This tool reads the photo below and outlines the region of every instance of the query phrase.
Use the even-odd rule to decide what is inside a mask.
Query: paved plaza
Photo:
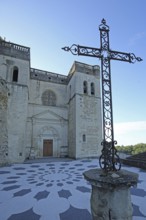
[[[0,168],[0,220],[91,220],[90,204],[91,186],[87,183],[82,174],[84,171],[98,167],[98,159],[92,159],[72,160],[64,159],[45,159],[38,161],[29,161],[26,163],[13,165]],[[133,220],[146,220],[146,171],[131,167],[124,166],[123,169],[138,173],[139,173],[139,181],[137,187],[131,188],[131,195],[133,207]]]

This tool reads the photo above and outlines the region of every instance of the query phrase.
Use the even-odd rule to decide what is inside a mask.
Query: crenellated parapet
[[[63,75],[54,73],[41,70],[32,68],[30,70],[30,78],[33,79],[43,81],[54,83],[65,84],[67,84],[68,80],[68,77]]]
[[[28,60],[30,59],[30,48],[28,47],[23,46],[9,42],[2,40],[0,40],[0,54],[9,56],[21,59]]]

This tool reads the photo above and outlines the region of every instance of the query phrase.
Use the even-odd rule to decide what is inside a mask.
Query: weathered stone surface
[[[0,76],[6,81],[9,92],[7,97],[1,92],[1,105],[3,109],[0,114],[5,115],[5,125],[4,127],[1,121],[1,129],[5,130],[6,125],[6,132],[1,130],[1,135],[6,140],[8,149],[7,155],[9,162],[22,162],[27,158],[31,157],[36,158],[46,156],[50,156],[47,151],[47,155],[44,154],[44,142],[47,140],[51,140],[53,144],[51,156],[58,157],[65,155],[75,158],[92,157],[99,156],[101,152],[101,141],[102,137],[101,120],[101,105],[100,82],[100,70],[98,65],[94,66],[74,61],[68,76],[36,69],[30,67],[30,48],[1,40],[0,43]],[[86,93],[84,93],[84,82],[86,82],[87,89]],[[14,70],[17,70],[17,76],[14,77]],[[66,150],[61,153],[64,145]],[[2,156],[5,150],[1,150]],[[7,133],[7,135],[2,134]]]
[[[69,96],[69,156],[77,158],[90,157],[100,156],[101,151],[102,132],[101,125],[102,124],[101,117],[101,98],[100,91],[99,68],[96,66],[92,66],[80,63],[75,62],[70,72],[71,78],[68,85],[68,90],[70,87]],[[83,89],[83,83],[85,80],[87,83],[87,94],[84,94]],[[91,85],[94,81],[95,87],[95,94],[91,96]],[[85,141],[83,141],[83,136],[85,136]]]
[[[119,171],[115,173],[113,172],[106,173],[102,170],[97,169],[93,169],[83,173],[85,179],[89,181],[92,186],[91,203],[91,209],[93,220],[126,220],[132,220],[132,210],[133,212],[131,201],[130,191],[130,187],[137,184],[138,179],[138,175],[134,173],[124,170]]]
[[[111,189],[115,187],[129,187],[133,185],[133,186],[137,184],[138,176],[138,175],[132,172],[124,170],[122,170],[114,172],[105,172],[101,169],[92,169],[83,173],[84,177],[93,185],[105,188],[110,187]]]
[[[0,165],[2,165],[8,162],[7,160],[8,150],[8,138],[7,121],[7,110],[8,94],[8,90],[7,85],[5,80],[3,80],[0,76]]]

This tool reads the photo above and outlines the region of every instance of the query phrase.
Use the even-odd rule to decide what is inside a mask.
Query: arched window
[[[93,81],[91,84],[91,95],[95,95],[95,89]]]
[[[86,135],[84,133],[82,137],[84,143],[85,141],[86,143]]]
[[[87,81],[84,81],[83,84],[83,93],[86,94],[88,93],[88,90]]]
[[[56,96],[54,92],[50,90],[46,90],[42,95],[42,104],[46,106],[56,106]]]
[[[14,82],[18,82],[18,74],[19,70],[18,72],[18,67],[15,66],[13,69],[12,81]]]

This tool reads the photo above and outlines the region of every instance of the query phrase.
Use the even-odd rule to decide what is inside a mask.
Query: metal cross
[[[131,63],[133,63],[137,61],[142,61],[141,57],[137,57],[132,53],[128,53],[116,51],[114,51],[110,49],[109,40],[109,27],[106,23],[106,19],[102,19],[100,26],[99,24],[100,38],[100,48],[96,48],[78,45],[74,44],[70,47],[67,46],[62,48],[62,49],[66,51],[70,51],[73,55],[78,55],[94,57],[102,59],[101,60],[101,64],[102,84],[102,96],[103,118],[103,140],[101,144],[103,145],[102,153],[99,159],[99,163],[101,168],[107,172],[110,171],[116,171],[121,169],[121,164],[120,159],[117,153],[115,146],[117,143],[114,139],[113,119],[112,102],[111,76],[111,73],[110,60],[116,60],[123,61]]]

